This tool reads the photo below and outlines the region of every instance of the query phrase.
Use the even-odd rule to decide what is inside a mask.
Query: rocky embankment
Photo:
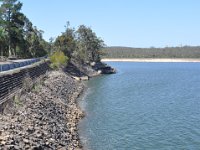
[[[62,71],[50,71],[45,77],[41,83],[35,85],[30,89],[26,91],[19,95],[14,98],[4,110],[4,114],[0,114],[0,149],[11,149],[9,150],[18,149],[33,149],[38,150],[47,149],[70,150],[77,150],[82,149],[77,130],[78,121],[83,117],[83,113],[77,105],[76,101],[79,96],[84,90],[84,86],[82,82],[76,80],[77,78],[80,80],[102,74],[106,74],[115,73],[115,70],[109,66],[103,63],[83,64],[70,63],[67,68]]]
[[[109,66],[106,64],[102,62],[94,62],[86,64],[80,64],[76,62],[72,62],[74,61],[70,62],[65,70],[66,74],[67,73],[75,79],[78,80],[89,80],[89,78],[97,76],[104,74],[111,74],[116,73],[116,70],[110,66]]]
[[[13,106],[5,110],[4,114],[0,115],[0,149],[57,149],[64,150],[81,149],[81,145],[79,139],[77,131],[77,124],[79,120],[83,117],[83,113],[78,107],[76,103],[77,98],[83,90],[84,85],[80,82],[78,82],[73,79],[68,75],[61,71],[53,71],[48,73],[44,80],[39,85],[35,85],[31,90],[14,99]]]

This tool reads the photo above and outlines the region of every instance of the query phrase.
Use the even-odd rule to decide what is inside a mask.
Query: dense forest
[[[157,48],[140,48],[122,47],[107,47],[103,49],[104,55],[105,53],[104,58],[200,58],[200,48],[199,46],[193,47],[189,46],[186,46],[182,47],[175,47]]]
[[[100,61],[100,57],[101,53],[100,51],[104,46],[104,42],[93,32],[91,28],[84,25],[80,25],[77,29],[70,27],[69,21],[65,26],[65,31],[55,38],[50,38],[49,43],[43,39],[43,31],[38,29],[28,18],[21,10],[23,5],[20,1],[16,0],[0,0],[0,56],[11,58],[28,58],[39,57],[47,55],[51,56],[56,54],[57,56],[53,56],[53,60],[59,60],[54,58],[58,57],[62,59],[68,60],[72,59],[83,63],[87,62]]]

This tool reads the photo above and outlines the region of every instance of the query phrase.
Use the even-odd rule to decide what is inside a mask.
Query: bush
[[[50,58],[51,63],[51,67],[54,69],[58,69],[59,68],[67,65],[69,58],[67,56],[66,57],[64,53],[60,51],[56,51]]]

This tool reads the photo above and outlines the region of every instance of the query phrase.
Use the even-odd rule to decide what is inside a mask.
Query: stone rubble
[[[61,71],[53,71],[48,73],[48,74],[39,86],[32,90],[21,95],[18,101],[13,104],[14,105],[13,110],[4,114],[0,115],[0,149],[27,149],[40,150],[44,149],[73,150],[78,150],[82,148],[77,130],[78,121],[85,115],[83,113],[77,105],[76,101],[84,89],[84,85],[80,82],[74,80],[68,75]]]

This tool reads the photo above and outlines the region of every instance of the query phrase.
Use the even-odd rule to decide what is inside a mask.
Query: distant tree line
[[[95,32],[93,32],[91,28],[84,25],[80,25],[76,31],[75,28],[71,28],[69,22],[67,22],[66,28],[64,32],[59,36],[55,38],[50,38],[49,43],[43,39],[43,31],[39,30],[35,25],[34,27],[32,23],[26,16],[26,15],[21,12],[22,3],[17,0],[0,0],[0,56],[12,57],[25,58],[39,57],[47,55],[53,55],[55,52],[57,56],[62,59],[65,58],[60,56],[63,54],[68,58],[65,60],[69,60],[73,59],[79,62],[85,63],[87,62],[100,61],[101,51],[104,46],[104,42],[100,38],[96,36]],[[56,60],[54,55],[53,60]],[[56,52],[61,52],[57,54]]]
[[[122,47],[107,47],[102,50],[105,53],[104,58],[200,58],[200,46],[194,46],[196,47],[188,46],[185,46],[181,47],[175,47],[157,48],[140,48]]]

